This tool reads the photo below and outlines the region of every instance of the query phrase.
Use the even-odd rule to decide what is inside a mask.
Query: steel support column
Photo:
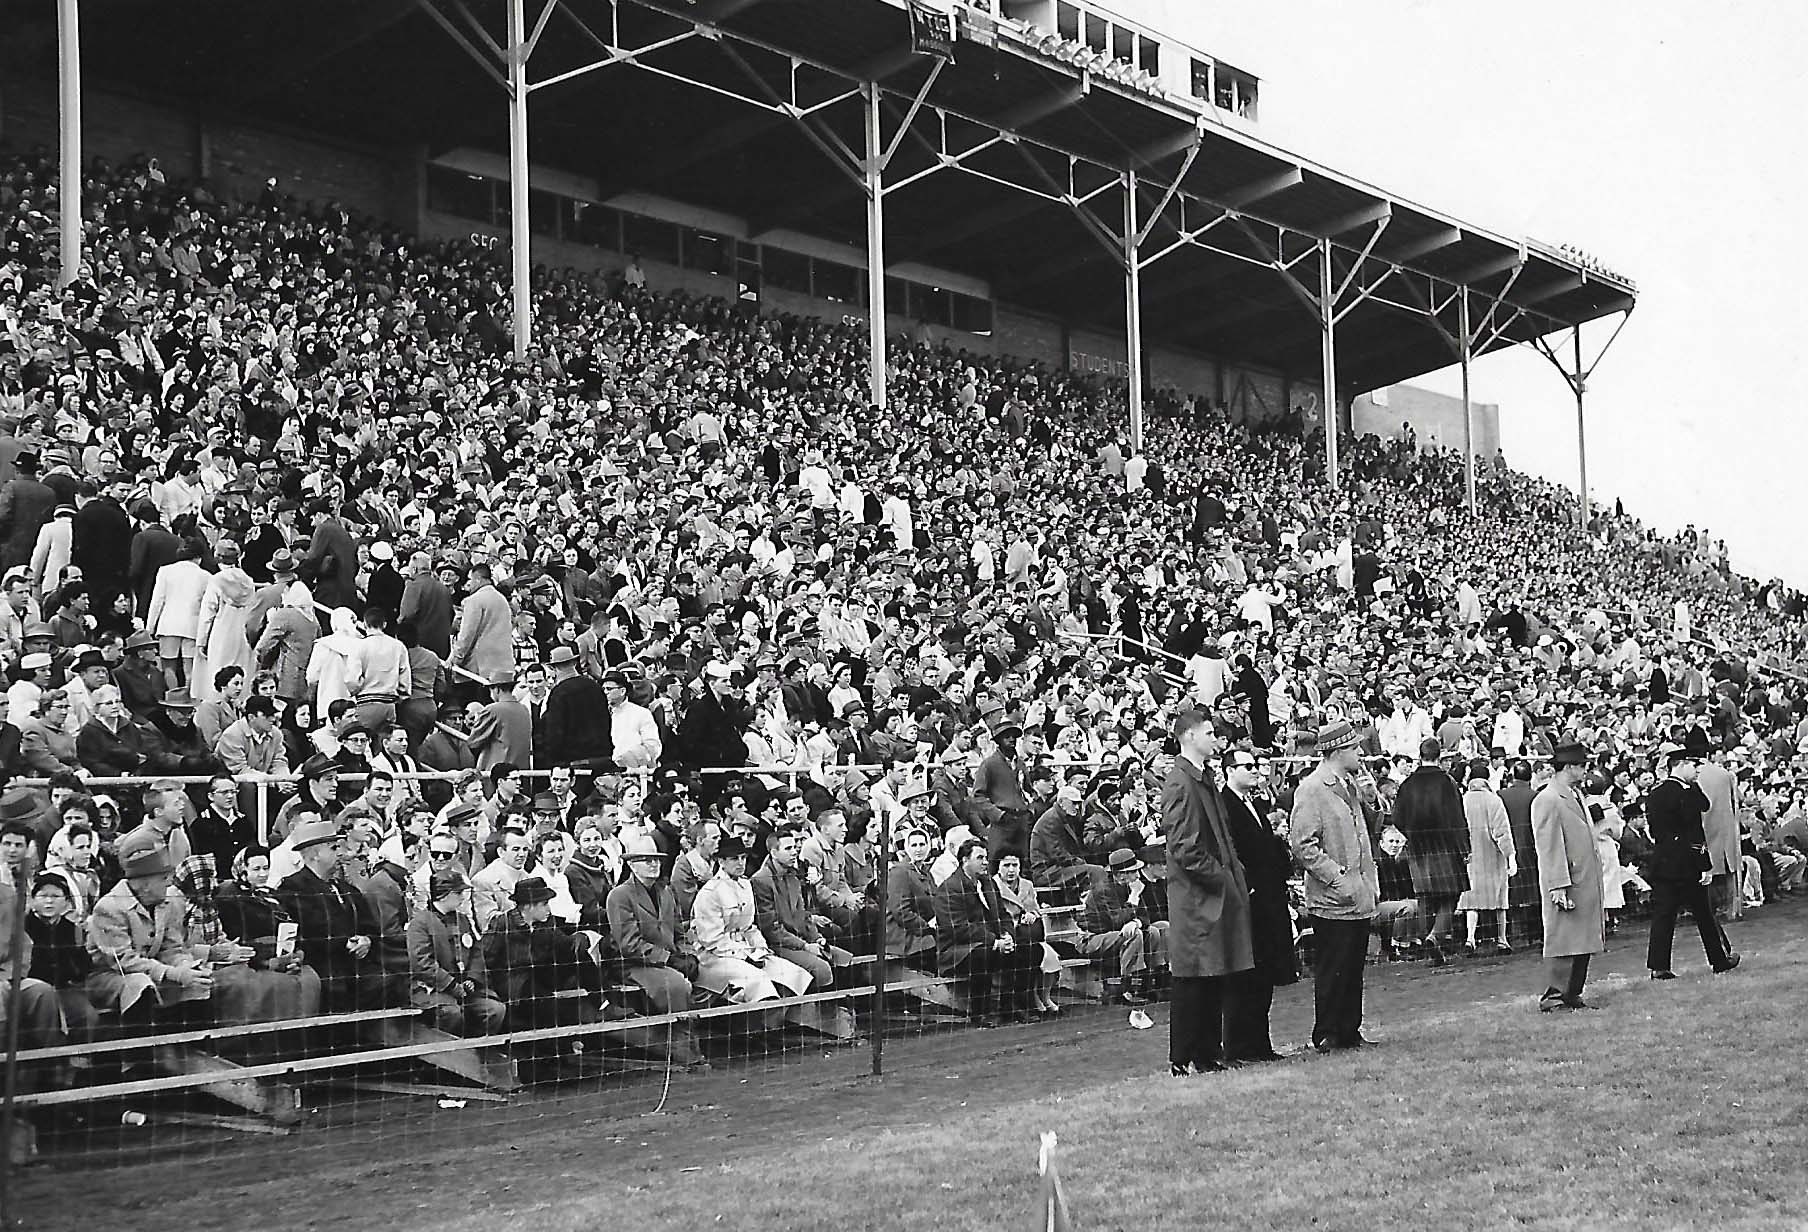
[[[1585,394],[1587,375],[1582,366],[1582,349],[1581,324],[1577,323],[1572,332],[1574,370],[1577,375],[1571,383],[1575,393],[1580,495],[1579,525],[1586,532],[1590,519],[1590,500],[1587,473],[1585,427]]]
[[[881,91],[877,82],[862,84],[865,126],[865,156],[863,168],[863,185],[867,200],[867,248],[869,363],[869,391],[872,405],[881,410],[886,409],[888,398],[885,262],[884,253],[884,195],[883,174],[887,158],[881,123]]]
[[[1579,525],[1586,530],[1591,510],[1587,476],[1585,406],[1585,395],[1588,381],[1629,320],[1632,310],[1628,306],[1611,335],[1591,362],[1584,364],[1580,322],[1570,328],[1570,354],[1567,360],[1544,337],[1532,338],[1532,343],[1561,374],[1575,395],[1579,481]]]
[[[507,21],[507,60],[509,93],[512,301],[514,358],[524,360],[532,341],[532,266],[529,215],[528,115],[529,89],[527,74],[530,49],[526,31],[525,0],[508,0]]]
[[[1322,371],[1327,481],[1334,492],[1339,488],[1338,413],[1335,342],[1336,310],[1336,290],[1333,279],[1332,248],[1329,237],[1318,240],[1320,270],[1318,304],[1322,337]]]
[[[1136,172],[1126,172],[1124,250],[1128,399],[1132,454],[1141,454],[1144,439],[1143,364],[1140,298],[1140,252]]]
[[[1470,380],[1470,365],[1472,353],[1472,335],[1468,291],[1464,287],[1459,294],[1459,329],[1465,465],[1466,507],[1472,519],[1477,515],[1476,473],[1473,414]]]
[[[58,287],[66,286],[75,279],[83,252],[82,96],[79,18],[79,0],[58,0],[59,82],[59,258]]]

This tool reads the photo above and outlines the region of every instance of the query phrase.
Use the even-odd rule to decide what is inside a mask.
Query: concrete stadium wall
[[[1059,321],[995,303],[993,339],[999,353],[1042,362],[1057,368],[1065,366],[1068,357],[1065,342],[1065,331]]]
[[[1462,398],[1402,384],[1378,391],[1385,404],[1377,401],[1377,394],[1362,394],[1352,401],[1351,424],[1356,432],[1390,438],[1401,437],[1403,423],[1411,424],[1421,447],[1437,446],[1462,451],[1463,433]],[[1500,448],[1499,405],[1472,401],[1475,450],[1479,458],[1492,459]]]
[[[419,151],[366,147],[185,110],[172,105],[89,88],[83,96],[83,148],[88,162],[98,157],[115,163],[145,155],[157,157],[168,174],[177,177],[208,176],[217,190],[230,197],[255,198],[268,176],[277,175],[282,190],[307,201],[339,200],[347,209],[411,227],[417,210]],[[59,129],[55,81],[9,77],[0,83],[0,137],[20,148],[57,146]]]

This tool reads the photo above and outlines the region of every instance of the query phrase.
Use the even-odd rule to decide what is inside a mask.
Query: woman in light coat
[[[308,694],[307,671],[318,634],[318,624],[312,613],[312,600],[305,588],[291,587],[284,595],[280,605],[268,618],[254,651],[257,667],[271,671],[277,682],[277,696],[291,704],[305,700]]]
[[[1476,759],[1469,764],[1467,789],[1463,797],[1463,808],[1468,827],[1469,849],[1467,864],[1469,887],[1460,898],[1457,906],[1466,913],[1468,951],[1476,951],[1481,917],[1485,912],[1493,917],[1496,925],[1495,953],[1512,953],[1507,937],[1508,880],[1518,872],[1509,816],[1501,799],[1489,786],[1490,764],[1487,759]]]
[[[1046,926],[1035,887],[1022,874],[1022,860],[1014,851],[1002,851],[998,859],[998,867],[994,879],[1002,912],[1009,922],[1013,936],[1019,946],[1034,944],[1041,950],[1040,979],[1032,989],[1038,1011],[1044,1014],[1059,1014],[1060,1008],[1053,995],[1064,967],[1060,955],[1046,940]]]
[[[803,993],[812,981],[808,971],[775,955],[755,923],[755,907],[751,887],[745,872],[749,848],[733,835],[723,838],[718,849],[718,871],[699,891],[692,907],[692,940],[701,970],[695,984],[738,1004],[750,1004]],[[749,1016],[750,1027],[763,1030],[781,1027],[788,1010],[781,1008]]]
[[[198,563],[204,548],[194,540],[184,540],[177,559],[158,569],[146,618],[146,628],[159,638],[159,652],[168,687],[174,690],[188,682],[197,648],[196,638],[201,604],[211,575]]]
[[[1617,928],[1615,913],[1625,906],[1626,871],[1621,861],[1619,841],[1625,830],[1624,819],[1618,808],[1605,793],[1610,785],[1604,779],[1589,782],[1589,795],[1585,803],[1593,827],[1602,880],[1602,904],[1605,915],[1604,926],[1610,936]]]
[[[197,654],[190,692],[197,702],[209,701],[215,694],[214,678],[217,672],[228,666],[239,666],[249,676],[253,669],[252,649],[247,638],[247,621],[255,584],[248,573],[239,567],[240,549],[234,541],[222,539],[214,550],[221,570],[209,579],[200,604],[196,633]]]
[[[348,682],[353,660],[362,637],[358,629],[356,616],[350,609],[341,607],[332,609],[330,620],[332,633],[315,641],[306,669],[306,681],[315,691],[315,709],[318,714],[328,715],[332,701],[340,699],[355,700]]]

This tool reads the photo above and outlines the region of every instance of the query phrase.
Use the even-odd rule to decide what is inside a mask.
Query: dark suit
[[[736,766],[746,764],[747,752],[742,733],[745,726],[745,709],[738,700],[732,699],[726,705],[711,693],[707,693],[687,706],[677,732],[675,753],[679,764],[687,766]]]
[[[358,891],[340,880],[326,881],[305,867],[286,877],[277,888],[278,896],[299,928],[298,944],[322,981],[322,1012],[335,1013],[398,1004],[405,987],[393,986],[377,966],[375,944],[365,959],[356,959],[346,947],[352,936],[371,935],[368,909]]]
[[[158,570],[176,560],[180,547],[180,539],[160,523],[151,523],[140,528],[131,540],[128,579],[134,598],[135,610],[141,618],[147,616]]]
[[[1288,880],[1293,864],[1287,841],[1276,835],[1252,804],[1228,788],[1219,797],[1248,886],[1254,968],[1230,977],[1224,1008],[1224,1044],[1227,1057],[1262,1060],[1274,1056],[1269,1023],[1274,987],[1298,981],[1292,922],[1288,904]]]
[[[540,735],[542,761],[548,766],[610,762],[613,752],[609,708],[602,687],[595,679],[579,674],[558,682],[549,692]]]
[[[1710,964],[1716,971],[1728,965],[1730,946],[1712,910],[1710,887],[1701,883],[1701,876],[1712,869],[1702,819],[1710,805],[1700,786],[1670,777],[1652,789],[1645,803],[1654,852],[1643,874],[1652,886],[1652,919],[1648,945],[1647,967],[1653,971],[1670,971],[1674,930],[1679,912],[1686,908],[1694,919]]]
[[[420,646],[433,652],[443,660],[450,655],[453,600],[450,592],[433,574],[411,577],[403,588],[398,619],[414,620]]]
[[[51,517],[58,501],[56,491],[38,480],[20,476],[0,490],[0,536],[4,537],[0,547],[0,559],[6,568],[30,563],[39,530]],[[55,579],[41,579],[40,582],[54,582]]]
[[[100,496],[80,508],[73,517],[71,562],[81,568],[92,595],[91,611],[101,615],[110,614],[114,599],[128,588],[134,531],[126,510],[110,497]]]
[[[891,865],[886,880],[885,957],[911,960],[934,955],[937,943],[935,931],[930,925],[936,914],[935,900],[925,867],[901,859]]]
[[[1021,1010],[1040,966],[1040,947],[1024,945],[1005,952],[994,948],[998,940],[1013,933],[998,899],[996,887],[989,877],[971,878],[964,868],[958,868],[934,893],[939,942],[939,967],[944,974],[968,976],[970,984],[970,1004],[978,1016]]]
[[[1509,905],[1508,924],[1510,940],[1517,945],[1537,940],[1542,935],[1542,915],[1531,813],[1535,794],[1529,781],[1514,779],[1502,785],[1499,794],[1507,813],[1518,861],[1518,872],[1509,879]]]
[[[1169,918],[1168,948],[1172,982],[1170,1021],[1170,1062],[1176,1066],[1218,1064],[1223,1058],[1225,978],[1254,967],[1248,883],[1230,832],[1221,798],[1208,770],[1176,756],[1163,784],[1161,807],[1167,842]]]
[[[356,588],[357,556],[355,543],[343,524],[333,517],[327,517],[316,526],[306,555],[301,566],[302,578],[309,580],[315,600],[328,607],[355,607],[357,596]]]

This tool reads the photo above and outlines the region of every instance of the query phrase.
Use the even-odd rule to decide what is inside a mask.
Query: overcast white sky
[[[1199,0],[1105,0],[1112,7],[1262,77],[1260,132],[1270,141],[1495,232],[1581,246],[1639,283],[1639,306],[1587,391],[1590,483],[1597,499],[1623,498],[1631,512],[1667,530],[1691,521],[1726,538],[1738,569],[1808,587],[1808,537],[1798,525],[1807,435],[1790,382],[1803,366],[1803,286],[1808,264],[1796,231],[1803,214],[1804,115],[1808,115],[1808,4],[1661,0],[1521,0],[1511,5],[1400,0],[1249,0],[1233,6]],[[1512,465],[1577,486],[1573,398],[1559,375],[1536,352],[1524,348],[1479,360],[1472,371],[1477,399],[1500,403],[1503,447]],[[1419,382],[1454,394],[1453,372]]]

